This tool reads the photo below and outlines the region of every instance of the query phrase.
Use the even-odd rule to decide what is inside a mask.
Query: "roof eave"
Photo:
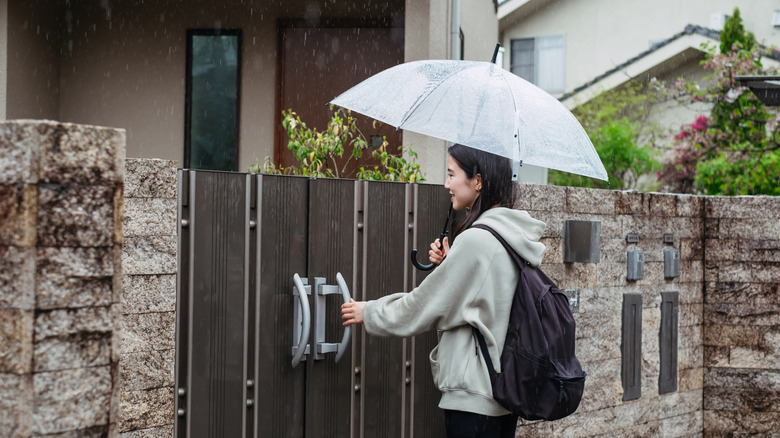
[[[561,101],[567,108],[572,109],[587,102],[601,93],[618,87],[638,77],[649,74],[663,64],[679,64],[694,56],[702,57],[704,53],[701,47],[704,42],[713,42],[709,38],[696,34],[692,34],[677,39],[662,47],[623,65],[619,68],[599,77],[567,94],[562,97]]]
[[[513,20],[520,19],[530,14],[551,1],[552,0],[508,0],[499,4],[498,3],[497,14],[499,22],[506,20]]]

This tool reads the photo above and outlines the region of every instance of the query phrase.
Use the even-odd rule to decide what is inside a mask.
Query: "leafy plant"
[[[607,169],[610,187],[617,189],[626,189],[634,186],[637,176],[660,169],[660,164],[655,158],[655,152],[648,146],[640,146],[636,144],[637,135],[635,124],[625,118],[605,122],[601,125],[591,128],[596,130],[591,133],[590,137],[599,156]],[[553,172],[554,184],[584,187],[593,187],[601,183],[594,179],[563,172]]]
[[[382,137],[382,144],[370,155],[381,164],[371,166],[365,162],[365,153],[369,146],[368,140],[358,127],[357,121],[348,110],[337,109],[329,121],[326,129],[320,132],[315,128],[310,128],[292,109],[281,112],[283,116],[282,124],[288,135],[288,147],[299,165],[285,168],[273,164],[267,156],[263,164],[258,161],[249,168],[249,172],[259,173],[301,175],[316,177],[326,177],[349,178],[411,182],[421,182],[425,180],[419,165],[416,161],[418,155],[410,148],[405,149],[408,159],[403,156],[404,148],[399,146],[397,155],[388,152],[389,145],[385,137]],[[377,128],[378,121],[373,121],[373,127]],[[344,160],[344,153],[350,151]]]
[[[646,84],[632,82],[621,88],[604,93],[576,108],[573,112],[588,134],[608,173],[610,187],[618,189],[636,188],[638,176],[661,169],[651,145],[659,134],[661,128],[649,121],[650,106],[667,99],[663,88],[655,81]],[[604,183],[594,179],[558,171],[550,171],[548,178],[550,184],[585,187],[605,187]]]
[[[404,148],[399,145],[399,156],[392,155],[386,151],[387,143],[385,140],[379,150],[372,152],[372,156],[380,161],[381,167],[376,165],[371,168],[361,167],[357,174],[358,179],[375,180],[383,180],[407,182],[419,182],[424,181],[420,168],[420,164],[416,163],[417,153],[410,149],[405,150],[411,159],[408,160],[403,157]]]

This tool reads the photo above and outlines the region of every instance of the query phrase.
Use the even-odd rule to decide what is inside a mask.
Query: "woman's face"
[[[473,205],[481,189],[481,175],[477,174],[473,178],[468,179],[466,173],[452,156],[448,156],[447,165],[448,176],[444,185],[449,191],[451,195],[451,200],[454,210],[470,209]]]

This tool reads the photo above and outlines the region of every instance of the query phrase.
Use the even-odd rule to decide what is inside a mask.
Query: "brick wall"
[[[177,162],[149,159],[128,159],[125,186],[124,245],[122,255],[124,270],[122,305],[124,325],[120,364],[121,387],[120,392],[120,431],[122,437],[160,437],[173,436],[174,406],[175,314],[177,261],[176,256],[177,241],[176,218],[176,184]]]
[[[519,422],[521,436],[740,436],[777,434],[780,406],[780,197],[722,198],[523,185],[519,207],[549,224],[543,239],[548,246],[543,268],[563,288],[579,292],[578,354],[588,375],[584,399],[577,413],[558,422]],[[29,436],[48,433],[121,435],[127,437],[173,436],[176,269],[176,162],[136,159],[124,162],[124,131],[49,122],[0,122],[0,413],[0,436]],[[622,299],[628,293],[642,296],[641,397],[625,401],[621,378]],[[659,395],[661,292],[679,292],[678,390]],[[598,263],[564,263],[564,220],[599,221],[601,228]],[[627,250],[644,250],[644,279],[627,281]],[[680,277],[664,278],[663,250],[672,248],[680,252]],[[627,234],[638,234],[638,243],[628,243]]]
[[[68,436],[117,436],[119,335],[120,327],[122,185],[125,167],[125,132],[121,130],[43,121],[22,121],[0,122],[0,414],[0,437],[24,437],[45,435]]]

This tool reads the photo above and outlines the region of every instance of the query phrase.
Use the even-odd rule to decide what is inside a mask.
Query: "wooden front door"
[[[314,27],[295,22],[281,24],[280,39],[279,91],[274,162],[285,167],[298,165],[287,147],[288,140],[287,133],[281,125],[281,112],[290,109],[296,112],[309,127],[316,127],[318,131],[324,131],[333,113],[327,105],[333,98],[372,75],[403,62],[404,29],[380,22],[367,24],[333,23]],[[401,143],[401,135],[394,127],[384,126],[379,129],[373,128],[372,119],[357,115],[359,119],[359,128],[368,138],[372,135],[386,136],[393,152]],[[338,174],[342,177],[351,177],[357,166],[350,163],[345,174]],[[343,158],[349,157],[352,151],[346,150]],[[342,169],[347,159],[343,159],[338,168]]]

